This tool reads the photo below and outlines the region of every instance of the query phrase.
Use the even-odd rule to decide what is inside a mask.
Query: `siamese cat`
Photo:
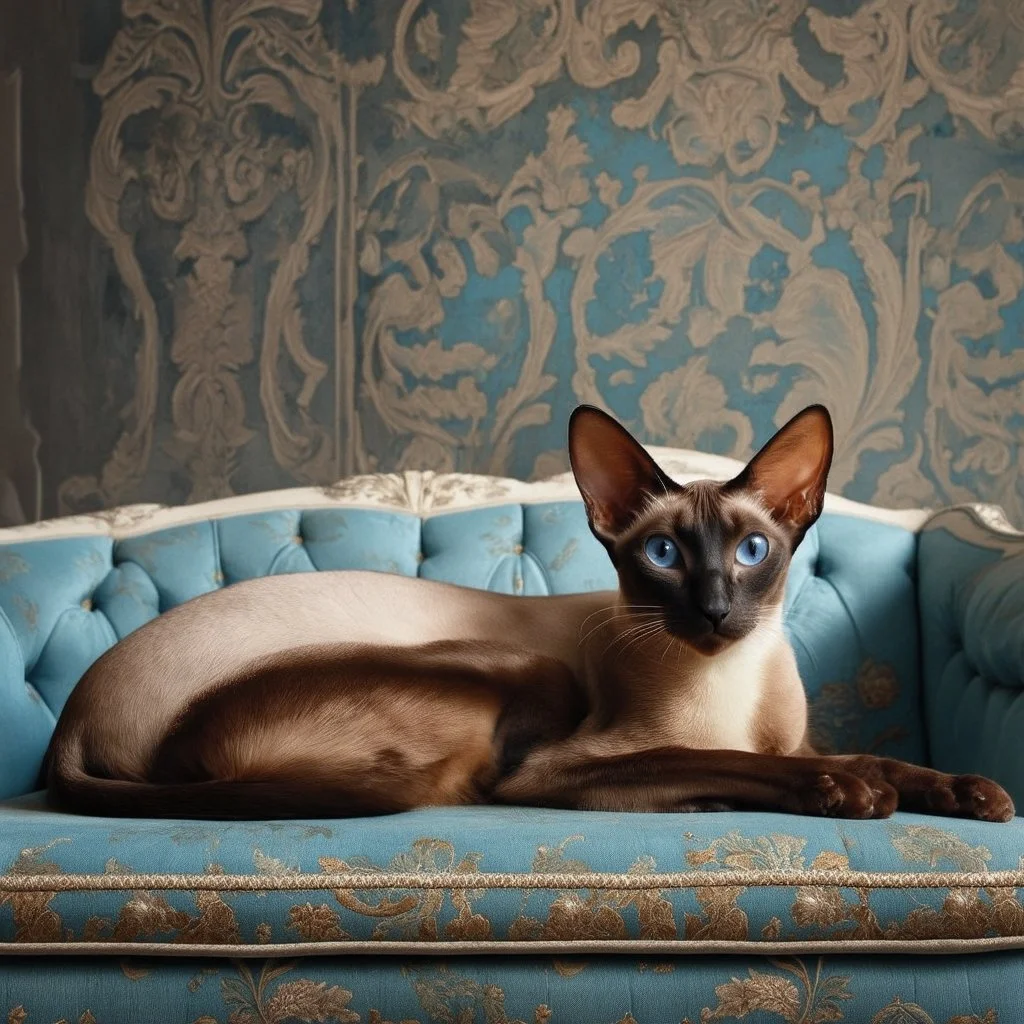
[[[998,784],[976,775],[950,775],[874,755],[818,756],[809,744],[806,695],[782,623],[782,602],[791,556],[821,512],[833,448],[831,419],[823,406],[810,406],[781,428],[735,479],[676,485],[617,421],[593,407],[577,408],[569,426],[570,461],[592,528],[618,571],[619,591],[547,597],[515,597],[375,572],[320,572],[253,579],[195,599],[160,616],[120,641],[89,669],[65,705],[46,756],[51,797],[67,810],[102,815],[243,819],[373,815],[424,806],[493,802],[614,811],[669,811],[748,808],[849,818],[886,817],[897,808],[1005,822],[1015,814],[1010,797]]]

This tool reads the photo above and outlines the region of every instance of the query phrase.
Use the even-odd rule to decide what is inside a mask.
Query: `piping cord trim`
[[[1024,870],[977,872],[932,872],[916,873],[833,870],[776,871],[733,871],[656,873],[493,873],[471,872],[411,873],[299,873],[279,875],[193,874],[0,874],[0,893],[171,890],[230,892],[419,889],[608,890],[637,891],[729,887],[759,888],[824,886],[861,889],[1024,888]]]

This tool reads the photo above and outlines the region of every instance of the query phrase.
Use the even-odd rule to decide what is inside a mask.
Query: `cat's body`
[[[818,758],[807,743],[807,704],[793,653],[781,629],[781,605],[789,556],[820,510],[832,438],[823,409],[792,421],[734,483],[678,486],[670,482],[622,429],[594,409],[582,411],[571,434],[573,463],[594,529],[619,569],[620,591],[542,598],[511,597],[385,574],[334,572],[255,579],[188,602],[146,625],[112,648],[86,674],[64,708],[48,754],[50,792],[63,806],[96,814],[244,818],[383,813],[417,806],[492,800],[581,808],[667,810],[729,805],[859,817],[889,814],[897,806],[1002,820],[1013,814],[1008,796],[989,780],[951,776],[876,758]]]

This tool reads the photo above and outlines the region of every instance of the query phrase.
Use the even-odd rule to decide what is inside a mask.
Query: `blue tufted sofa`
[[[490,478],[407,473],[354,478],[324,490],[292,490],[175,509],[139,506],[0,532],[0,1024],[186,1022],[190,1024],[426,1021],[642,1024],[728,1020],[961,1024],[1024,1021],[1024,818],[1004,826],[899,813],[889,821],[853,822],[757,813],[639,815],[494,808],[437,809],[366,820],[209,823],[74,817],[49,810],[38,791],[40,764],[56,715],[89,663],[121,637],[172,606],[212,589],[259,575],[355,567],[415,575],[512,593],[559,593],[615,586],[609,560],[588,531],[578,494],[567,476],[532,484]],[[873,509],[830,496],[825,514],[795,557],[786,600],[786,622],[812,702],[814,730],[823,748],[875,751],[997,777],[1024,807],[1024,538],[988,506],[959,507],[934,514]],[[676,479],[732,475],[736,463],[693,453],[651,449]]]

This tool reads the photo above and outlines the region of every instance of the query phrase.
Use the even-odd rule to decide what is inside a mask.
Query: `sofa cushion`
[[[55,814],[35,795],[0,806],[0,951],[230,953],[258,947],[265,952],[486,951],[610,951],[631,940],[653,950],[783,951],[960,950],[1024,945],[1023,864],[1024,822],[989,824],[901,814],[888,821],[855,822],[761,813],[697,814],[624,814],[488,807],[436,809],[368,819],[232,823],[107,819]]]

